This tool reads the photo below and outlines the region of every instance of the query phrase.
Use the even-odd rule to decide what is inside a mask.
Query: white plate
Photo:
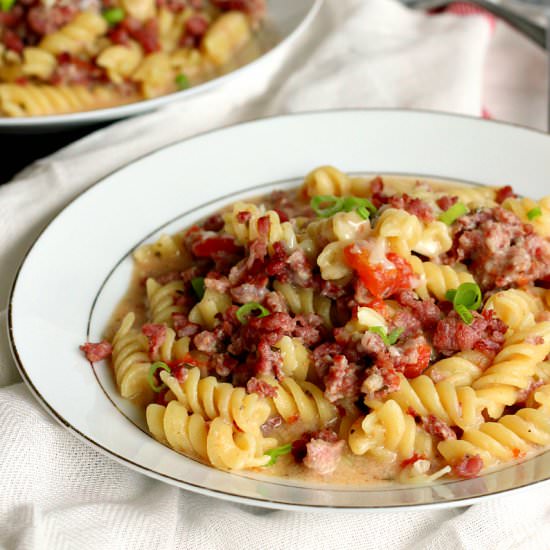
[[[265,53],[249,63],[228,73],[183,91],[173,93],[156,98],[110,108],[66,114],[36,117],[0,117],[0,131],[9,132],[43,132],[119,119],[146,112],[175,101],[180,101],[216,87],[233,78],[252,76],[247,73],[260,70],[270,60],[275,61],[275,57],[282,58],[292,47],[299,35],[306,29],[313,19],[323,0],[267,0],[267,10],[268,16],[263,29],[259,32],[258,39]]]
[[[174,452],[153,440],[143,429],[143,418],[117,394],[107,365],[98,363],[93,371],[77,347],[85,340],[98,341],[110,314],[128,284],[131,270],[130,252],[143,241],[155,239],[161,231],[175,231],[242,195],[253,195],[300,181],[313,166],[330,163],[348,172],[411,174],[496,185],[510,184],[525,195],[538,196],[547,191],[550,178],[550,137],[527,129],[463,117],[403,111],[371,111],[353,110],[285,116],[257,121],[207,133],[148,155],[102,180],[72,202],[47,227],[26,256],[13,287],[10,300],[9,321],[13,353],[21,373],[40,403],[60,422],[85,441],[120,462],[150,476],[193,491],[252,504],[280,508],[396,508],[466,504],[483,497],[525,487],[550,478],[550,452],[473,480],[453,481],[426,487],[397,486],[360,489],[347,486],[296,484],[269,477],[225,473],[203,465]]]

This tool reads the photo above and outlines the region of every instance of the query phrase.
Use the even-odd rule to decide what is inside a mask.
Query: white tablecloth
[[[40,228],[69,200],[106,173],[151,150],[206,129],[277,112],[344,107],[376,106],[432,109],[499,118],[545,129],[546,62],[544,54],[500,23],[494,28],[486,16],[427,15],[407,11],[392,0],[327,0],[313,26],[288,56],[256,69],[255,73],[195,99],[106,128],[25,170],[16,182],[0,187],[0,308],[5,309],[9,287],[20,259]],[[359,548],[374,549],[513,549],[550,548],[550,496],[544,487],[466,508],[398,513],[300,513],[264,510],[203,497],[148,479],[106,458],[74,438],[45,414],[22,384],[10,356],[6,336],[5,310],[0,317],[0,544],[5,548],[146,549],[152,548],[215,549]]]

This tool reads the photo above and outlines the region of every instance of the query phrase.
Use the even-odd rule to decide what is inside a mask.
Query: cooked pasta
[[[147,403],[152,400],[153,393],[148,382],[148,375],[151,365],[148,352],[149,348],[147,337],[133,328],[135,317],[134,313],[128,313],[123,320],[112,341],[113,348],[112,355],[112,363],[116,382],[122,397],[142,403]]]
[[[332,327],[331,316],[331,308],[332,304],[330,299],[315,292],[310,288],[297,287],[287,283],[274,282],[274,289],[282,295],[286,301],[290,310],[295,314],[307,314],[314,313],[319,315],[323,320],[325,326]]]
[[[262,54],[260,41],[255,45],[255,32],[264,17],[265,0],[238,3],[213,0],[201,2],[176,2],[160,3],[153,0],[116,0],[80,3],[75,0],[45,2],[40,7],[40,17],[36,15],[36,3],[16,0],[3,7],[5,14],[0,31],[0,116],[20,117],[62,114],[116,106],[182,90],[225,73]]]
[[[296,380],[286,377],[280,382],[270,376],[262,379],[277,389],[277,395],[272,398],[273,407],[285,422],[295,422],[299,420],[308,429],[312,430],[319,429],[337,419],[337,408],[325,398],[322,391],[315,385],[306,381]]]
[[[503,203],[503,207],[511,211],[518,216],[518,218],[524,222],[532,225],[536,232],[545,237],[550,237],[550,195],[537,201],[529,198],[508,198]]]
[[[433,442],[430,436],[417,426],[412,416],[402,411],[401,407],[394,401],[390,399],[379,408],[361,418],[357,419],[351,427],[348,438],[348,443],[352,452],[357,455],[363,455],[369,453],[384,461],[393,460],[395,455],[401,460],[411,458],[415,453],[429,459],[433,454]]]
[[[550,419],[548,415],[548,410],[544,407],[535,409],[527,407],[519,410],[516,414],[503,416],[496,422],[487,422],[482,424],[476,429],[466,430],[460,440],[450,440],[439,443],[438,450],[450,464],[457,464],[466,457],[479,456],[483,462],[483,467],[488,467],[500,462],[505,462],[524,457],[529,453],[536,449],[550,444]],[[541,401],[546,404],[546,392],[541,389],[540,394]]]
[[[504,348],[496,357],[494,362],[473,384],[478,397],[491,418],[499,418],[502,414],[505,406],[513,405],[517,399],[518,392],[527,388],[531,382],[536,371],[537,364],[541,362],[550,352],[550,322],[540,322],[529,328],[516,332],[507,340]]]
[[[219,315],[224,313],[231,304],[231,300],[230,297],[215,290],[211,289],[206,289],[203,298],[191,310],[189,314],[189,320],[194,323],[198,324],[208,329],[213,329],[215,325],[219,323]]]
[[[150,434],[174,450],[222,469],[260,469],[270,475],[297,476],[308,481],[361,485],[377,480],[424,484],[448,477],[474,478],[486,469],[550,447],[550,238],[524,220],[543,216],[529,202],[506,202],[510,187],[479,189],[415,178],[387,177],[352,177],[329,165],[310,171],[301,187],[231,204],[173,235],[164,235],[132,252],[136,268],[131,284],[101,342],[81,346],[91,362],[109,358],[120,394],[144,406]],[[194,16],[187,9],[178,14],[162,13],[162,54],[174,63],[170,47],[178,39],[174,21]],[[127,70],[116,62],[109,66],[121,75]],[[181,42],[178,49],[199,52]],[[144,50],[142,63],[152,58]]]
[[[311,362],[307,348],[303,345],[300,339],[287,336],[283,336],[274,347],[280,350],[282,361],[282,368],[285,375],[289,376],[302,381],[306,379]]]
[[[172,401],[166,407],[156,404],[152,404],[147,407],[147,424],[150,431],[157,440],[178,452],[185,454],[195,455],[220,469],[239,470],[263,466],[270,460],[269,456],[263,453],[266,449],[259,440],[250,434],[240,432],[234,429],[232,425],[221,417],[216,417],[208,424],[200,414],[190,413],[180,402]]]
[[[509,289],[493,294],[486,302],[484,309],[494,311],[495,315],[503,321],[508,327],[511,332],[529,327],[534,325],[538,314],[542,312],[544,308],[540,299],[532,295],[528,291],[517,289]]]
[[[445,380],[435,383],[429,376],[421,375],[409,380],[399,373],[400,382],[399,389],[388,394],[388,399],[392,400],[400,406],[404,412],[411,411],[422,417],[434,416],[450,426],[457,426],[463,429],[474,426],[480,423],[482,419],[476,394],[473,388],[469,386],[457,387]],[[375,409],[382,405],[378,402],[366,399],[364,403]]]
[[[188,370],[186,379],[182,382],[167,372],[161,372],[160,378],[172,392],[178,401],[184,405],[188,411],[200,414],[206,419],[213,419],[220,416],[229,422],[233,422],[242,432],[259,435],[261,426],[267,419],[270,413],[270,405],[255,393],[247,394],[244,388],[235,388],[231,384],[218,382],[216,378],[212,376],[200,379],[200,369],[195,367]]]
[[[182,307],[176,304],[175,301],[179,294],[183,294],[184,286],[183,281],[174,281],[161,285],[152,278],[146,280],[146,290],[151,322],[156,323],[164,323],[170,326],[172,325],[172,314],[182,312]]]
[[[260,233],[258,225],[260,218],[268,219],[267,241],[270,246],[277,242],[283,242],[290,251],[296,247],[296,236],[290,222],[281,222],[278,213],[272,210],[268,211],[251,203],[246,203],[238,202],[233,206],[232,211],[224,214],[225,226],[225,230],[229,233],[235,236],[238,243],[244,245],[248,244],[259,237]],[[247,214],[239,220],[239,214]]]

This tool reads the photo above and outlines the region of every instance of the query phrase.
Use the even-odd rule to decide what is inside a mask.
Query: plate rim
[[[41,228],[20,260],[11,284],[8,296],[7,313],[7,331],[10,350],[17,369],[28,389],[44,410],[75,437],[100,453],[133,470],[149,477],[192,492],[232,502],[272,509],[302,511],[377,512],[391,512],[411,510],[441,509],[466,506],[477,502],[527,490],[533,487],[550,483],[550,471],[547,477],[527,484],[472,497],[451,499],[443,501],[379,506],[355,506],[324,504],[297,504],[266,498],[262,499],[204,487],[163,474],[135,462],[102,445],[89,436],[79,430],[54,409],[35,386],[20,357],[15,340],[13,321],[14,296],[19,278],[28,257],[43,235],[54,222],[74,203],[82,198],[90,190],[131,165],[171,147],[177,147],[186,142],[204,136],[238,127],[253,125],[274,119],[295,118],[303,116],[334,115],[351,112],[405,114],[416,114],[426,117],[465,119],[473,123],[506,127],[539,135],[550,140],[550,136],[543,131],[518,124],[486,119],[458,113],[449,113],[419,109],[381,108],[340,108],[342,109],[316,110],[267,116],[214,128],[198,133],[144,154],[120,166],[93,182],[61,207]],[[321,489],[307,488],[312,491]]]
[[[137,101],[126,104],[98,109],[59,114],[35,116],[15,117],[0,116],[0,131],[37,130],[46,130],[61,127],[73,128],[102,123],[110,121],[123,120],[148,113],[179,101],[198,96],[226,83],[235,77],[241,76],[248,70],[256,68],[266,60],[270,59],[280,51],[282,47],[292,44],[309,26],[320,10],[324,0],[312,0],[312,4],[305,15],[292,32],[281,40],[266,52],[248,63],[229,72],[184,90],[174,92],[157,97]]]

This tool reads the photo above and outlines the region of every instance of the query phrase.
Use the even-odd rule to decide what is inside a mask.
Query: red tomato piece
[[[431,355],[431,347],[427,344],[423,344],[417,347],[418,358],[418,362],[414,364],[407,365],[404,370],[403,373],[406,378],[414,378],[418,376],[428,367]]]
[[[388,268],[388,264],[370,264],[368,251],[358,249],[356,244],[352,244],[344,249],[344,254],[348,265],[357,271],[362,282],[371,293],[378,298],[386,298],[400,291],[410,289],[414,275],[411,265],[404,259],[398,255],[391,252],[386,255],[387,260],[394,266]]]
[[[214,255],[221,253],[235,254],[239,251],[239,247],[235,242],[234,238],[229,236],[213,236],[196,242],[192,246],[192,253],[197,257],[211,257]]]

